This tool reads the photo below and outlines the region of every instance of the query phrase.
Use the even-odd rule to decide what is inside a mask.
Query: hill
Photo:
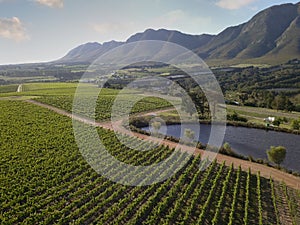
[[[224,59],[229,60],[233,59],[238,60],[261,59],[261,61],[268,61],[274,57],[280,60],[287,61],[285,60],[300,56],[298,39],[300,35],[296,22],[299,15],[299,4],[283,4],[285,5],[274,6],[262,11],[256,15],[246,23],[233,27],[228,28],[219,34],[206,45],[199,48],[198,51],[199,54],[205,54],[207,59]]]
[[[204,34],[200,35],[192,35],[173,30],[160,29],[158,30],[148,29],[143,32],[135,34],[130,37],[124,42],[120,42],[112,41],[101,44],[97,43],[90,43],[84,44],[73,49],[64,57],[55,62],[74,63],[83,62],[90,63],[103,54],[108,51],[123,44],[144,40],[157,40],[173,42],[192,50],[207,61],[216,61],[243,62],[253,62],[258,61],[262,63],[285,62],[290,59],[300,57],[300,44],[299,40],[300,34],[299,25],[300,7],[300,3],[295,4],[285,4],[270,7],[260,12],[247,22],[239,25],[227,28],[219,34],[215,35]]]
[[[90,62],[96,59],[96,58],[112,49],[119,46],[123,44],[123,42],[110,41],[102,44],[96,42],[83,44],[77,47],[72,50],[65,56],[61,59],[60,58],[59,62],[70,62],[74,63],[79,62]]]

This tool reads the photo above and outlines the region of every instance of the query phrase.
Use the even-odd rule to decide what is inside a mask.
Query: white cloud
[[[222,8],[232,10],[239,9],[243,7],[251,4],[252,3],[258,1],[256,0],[218,0],[220,1],[216,2],[216,5]]]
[[[34,0],[38,3],[52,8],[63,8],[64,4],[63,0]]]
[[[14,40],[18,42],[29,39],[29,37],[26,33],[25,29],[21,21],[16,17],[12,17],[14,18],[0,18],[0,37],[9,39]]]

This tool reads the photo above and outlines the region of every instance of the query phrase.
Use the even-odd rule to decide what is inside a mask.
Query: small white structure
[[[275,117],[268,117],[263,120],[268,123],[273,123],[275,121]]]

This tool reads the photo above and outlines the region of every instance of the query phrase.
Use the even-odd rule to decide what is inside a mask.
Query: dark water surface
[[[241,127],[227,126],[225,135],[224,142],[228,142],[234,151],[239,154],[246,156],[250,155],[255,158],[267,159],[266,150],[270,148],[270,146],[282,146],[286,147],[287,151],[287,155],[285,160],[283,166],[289,169],[295,170],[300,172],[300,136],[292,134],[280,132],[262,130],[262,129],[249,128]],[[168,125],[161,128],[161,130],[166,129],[167,131],[167,135],[179,138],[184,136],[181,133],[181,126],[183,129],[189,129],[197,131],[197,125],[189,124],[184,124],[180,125]],[[211,125],[201,124],[200,127],[200,134],[197,132],[195,132],[195,137],[199,137],[198,140],[205,145],[208,141],[211,129]],[[149,131],[149,126],[142,129],[148,131]]]

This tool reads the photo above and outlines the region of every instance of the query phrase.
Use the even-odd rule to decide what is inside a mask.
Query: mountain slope
[[[300,57],[299,56],[300,48],[300,16],[297,16],[293,21],[288,28],[276,41],[276,48],[275,48],[266,55],[266,57],[283,57],[288,56],[288,58],[287,59]]]
[[[189,49],[194,49],[200,46],[207,44],[214,36],[215,35],[202,34],[204,35],[194,35],[184,34],[178,31],[172,31],[164,29],[155,30],[151,29],[147,29],[146,31],[142,33],[138,33],[130,37],[126,42],[128,43],[137,41],[148,40],[158,40],[171,42],[180,45]]]
[[[145,40],[158,40],[172,42],[192,50],[204,59],[208,61],[212,60],[241,61],[258,60],[262,62],[274,59],[283,61],[294,58],[300,58],[300,3],[296,4],[285,4],[271,7],[260,12],[247,22],[240,25],[227,28],[217,35],[210,35],[206,34],[198,35],[191,35],[182,33],[178,31],[174,31],[163,29],[156,30],[148,29],[146,31],[132,35],[126,42],[117,42],[113,41],[102,44],[97,43],[88,43],[80,46],[72,50],[64,57],[57,62],[91,62],[106,52],[125,43],[130,43]]]
[[[178,31],[172,31],[164,29],[156,30],[148,29],[144,32],[135,34],[130,37],[126,42],[126,43],[130,43],[138,41],[149,40],[159,40],[168,42],[172,42],[185,47],[189,49],[194,49],[200,46],[207,44],[215,35],[202,34],[204,35],[191,35],[182,33]],[[98,43],[87,43],[79,46],[70,51],[67,55],[57,61],[59,62],[91,62],[98,58],[98,57],[112,49],[121,45],[125,43],[125,42],[118,42],[112,41],[105,43],[102,45]]]
[[[210,56],[210,55],[214,55],[215,58],[219,58],[222,57],[222,53],[221,53],[220,49],[227,45],[227,44],[232,42],[233,39],[238,38],[236,37],[240,34],[242,27],[243,29],[243,25],[238,25],[240,26],[231,27],[227,28],[219,34],[213,38],[212,39],[207,45],[202,46],[197,49],[196,48],[196,53],[197,53],[203,57],[206,58]]]
[[[208,59],[232,59],[237,58],[242,59],[257,58],[263,56],[277,47],[276,42],[279,37],[287,30],[293,21],[298,15],[298,5],[288,4],[278,6],[274,6],[263,11],[254,16],[251,20],[244,24],[234,27],[229,28],[219,34],[206,46],[198,51],[198,53],[206,54]]]
[[[98,42],[91,43],[87,43],[79,46],[70,51],[67,55],[57,61],[61,63],[66,62],[91,62],[93,61],[101,55],[116,47],[117,47],[123,44],[123,42],[110,41],[102,44],[96,43]]]

